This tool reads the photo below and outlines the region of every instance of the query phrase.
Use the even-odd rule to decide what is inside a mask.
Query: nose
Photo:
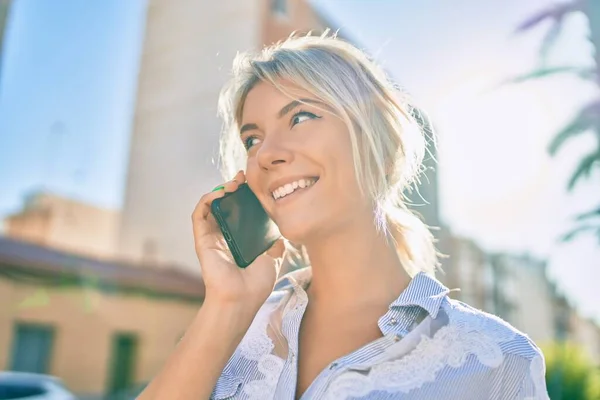
[[[268,170],[275,168],[279,166],[291,163],[293,159],[293,152],[284,144],[282,139],[278,137],[280,135],[270,135],[272,136],[264,140],[257,152],[257,160],[261,169]]]

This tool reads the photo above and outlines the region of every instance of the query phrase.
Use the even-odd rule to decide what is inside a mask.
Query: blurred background
[[[0,353],[0,374],[0,393],[17,395],[70,392],[83,399],[133,398],[160,368],[203,302],[203,286],[193,248],[190,215],[199,197],[221,181],[216,166],[220,123],[216,116],[218,91],[227,77],[234,53],[278,41],[293,32],[339,30],[339,35],[371,53],[427,114],[438,143],[430,142],[426,176],[412,198],[414,207],[435,230],[440,250],[448,255],[437,277],[451,288],[461,288],[452,296],[509,321],[541,346],[546,356],[548,388],[553,399],[600,398],[600,79],[600,0],[505,0],[497,3],[472,0],[223,0],[0,0]]]

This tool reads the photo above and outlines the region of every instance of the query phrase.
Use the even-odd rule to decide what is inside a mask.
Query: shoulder
[[[499,317],[474,308],[459,301],[449,299],[442,307],[449,320],[447,327],[461,337],[461,341],[469,353],[474,354],[482,364],[492,368],[495,372],[494,380],[498,381],[505,391],[510,385],[510,391],[518,392],[517,398],[548,399],[545,381],[545,363],[543,353],[530,337]]]
[[[469,333],[483,340],[497,343],[500,347],[504,355],[512,355],[521,357],[527,360],[532,360],[536,357],[541,355],[541,351],[529,336],[519,330],[504,320],[496,316],[470,306],[462,302],[453,299],[449,299],[442,307],[448,316],[450,325],[456,327],[463,333]]]

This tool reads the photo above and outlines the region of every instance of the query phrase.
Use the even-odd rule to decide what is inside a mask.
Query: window
[[[289,0],[271,0],[271,11],[275,14],[282,16],[287,16],[288,12],[288,8],[287,1]]]
[[[38,373],[46,374],[49,373],[54,339],[54,329],[50,326],[25,323],[16,323],[14,330],[12,352],[10,369],[14,371]]]
[[[132,388],[135,382],[135,377],[136,361],[138,349],[138,339],[135,334],[120,333],[113,336],[112,351],[112,356],[109,374],[110,381],[108,390],[109,394],[115,394]]]

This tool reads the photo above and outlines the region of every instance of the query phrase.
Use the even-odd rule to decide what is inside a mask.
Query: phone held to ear
[[[215,218],[237,265],[241,268],[245,268],[249,265],[259,256],[272,246],[275,241],[282,237],[276,225],[267,214],[257,198],[246,183],[240,185],[235,192],[228,193],[223,197],[214,200],[211,204],[211,211]]]

